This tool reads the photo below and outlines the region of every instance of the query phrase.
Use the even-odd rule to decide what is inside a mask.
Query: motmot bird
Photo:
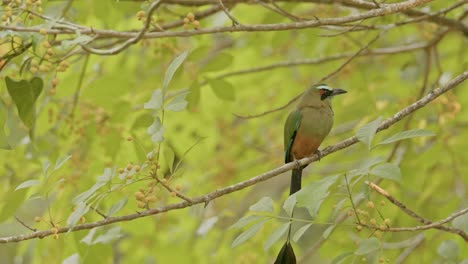
[[[285,162],[286,163],[304,158],[316,153],[320,156],[319,147],[322,142],[329,133],[333,124],[333,114],[331,99],[337,95],[346,93],[347,91],[340,89],[333,89],[325,84],[319,84],[310,87],[303,93],[297,106],[288,116],[284,128],[284,140]],[[296,263],[295,255],[290,242],[290,229],[289,229],[287,241],[283,246],[274,264],[292,264]],[[292,170],[290,189],[290,196],[301,189],[302,170],[308,165],[303,166],[298,166]]]

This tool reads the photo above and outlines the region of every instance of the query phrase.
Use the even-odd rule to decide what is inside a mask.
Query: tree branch
[[[305,165],[318,160],[317,154],[294,162],[288,163],[279,167],[246,180],[214,191],[191,199],[194,204],[208,203],[213,200],[225,195],[241,190],[261,182],[277,176],[294,168],[298,165]],[[382,122],[378,128],[377,132],[384,130],[388,128],[414,112],[428,104],[442,94],[454,88],[468,78],[468,71],[465,71],[440,87],[435,89],[424,97],[396,113],[391,117]],[[109,225],[118,222],[129,221],[148,216],[162,213],[178,209],[182,209],[191,206],[190,202],[184,201],[182,202],[168,205],[157,208],[153,208],[142,212],[126,215],[114,217],[109,217],[99,221],[77,225],[73,227],[63,227],[58,229],[58,233],[90,229],[101,226]],[[18,242],[31,239],[44,237],[56,234],[55,230],[45,230],[27,234],[0,238],[0,243],[5,243]],[[358,142],[357,136],[353,136],[334,145],[325,148],[321,153],[322,158],[330,154],[346,148]]]
[[[401,209],[405,213],[420,222],[426,225],[422,226],[410,227],[390,228],[387,228],[381,231],[395,232],[410,231],[424,230],[433,228],[460,235],[466,241],[468,241],[468,235],[462,230],[455,228],[447,227],[442,225],[452,220],[457,217],[462,215],[468,212],[468,207],[458,212],[453,214],[445,219],[437,222],[433,222],[421,216],[415,212],[410,209],[387,192],[375,183],[365,181],[370,188],[378,193],[383,196],[393,204]],[[368,226],[366,227],[377,228],[378,230],[379,227]]]

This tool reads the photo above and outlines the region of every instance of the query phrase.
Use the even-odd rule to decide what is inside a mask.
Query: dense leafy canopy
[[[459,233],[436,229],[390,232],[391,228],[423,226],[429,224],[419,222],[365,183],[372,182],[428,221],[439,221],[465,208],[468,197],[467,110],[462,106],[468,103],[466,38],[467,30],[463,1],[335,1],[257,1],[215,0],[200,1],[14,0],[2,2],[0,14],[0,187],[0,263],[272,263],[289,228],[297,257],[305,263],[463,263],[468,259],[465,241]],[[285,105],[313,83],[323,83],[348,90],[347,94],[334,99],[335,125],[322,148],[356,135],[360,142],[313,163],[304,171],[304,189],[288,198],[289,171],[263,182],[235,186],[218,195],[214,191],[250,178],[283,165],[283,123],[291,107]],[[460,81],[452,89],[384,131],[377,133],[383,121],[436,88],[447,84],[457,75]],[[466,234],[468,230],[468,214],[460,214],[442,225]],[[45,235],[22,236],[46,230]]]

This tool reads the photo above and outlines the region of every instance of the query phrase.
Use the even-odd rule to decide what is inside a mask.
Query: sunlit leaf
[[[285,201],[283,205],[283,209],[285,210],[289,217],[290,216],[291,218],[293,210],[297,202],[297,199],[295,194],[289,196],[288,197]]]
[[[381,243],[377,238],[373,237],[361,241],[359,244],[358,249],[353,253],[356,255],[366,255],[380,249],[381,245]]]
[[[393,135],[390,137],[378,143],[377,145],[380,145],[392,143],[397,141],[416,137],[429,136],[436,136],[434,135],[436,134],[431,131],[422,129],[417,129],[413,130],[403,131]]]
[[[42,164],[42,168],[43,174],[46,178],[47,176],[47,172],[50,166],[50,161],[48,159],[44,159],[46,160],[43,160]]]
[[[113,227],[108,230],[103,234],[98,236],[94,239],[93,244],[99,244],[97,243],[107,244],[116,240],[122,237],[121,228],[118,226],[114,227]]]
[[[229,82],[222,79],[212,79],[208,81],[213,91],[217,97],[223,100],[232,101],[236,100],[235,99],[235,93],[234,86],[230,83]]]
[[[35,109],[35,104],[37,99],[41,93],[43,88],[43,82],[41,78],[35,77],[30,80],[24,80],[16,81],[6,76],[5,80],[8,92],[10,96],[13,100],[18,110],[19,115],[21,119],[26,126],[31,129],[35,121],[36,116]]]
[[[328,189],[335,183],[338,178],[338,174],[334,176],[330,176],[326,177],[321,180],[312,183],[306,186],[300,190],[297,194],[297,207],[306,207],[308,210],[313,220],[317,215],[318,211],[321,205],[324,200],[329,194]]]
[[[259,212],[267,212],[272,213],[273,211],[273,200],[269,197],[262,197],[258,202],[250,206],[249,209],[250,211]]]
[[[100,182],[98,182],[91,187],[91,188],[86,191],[81,193],[74,198],[73,201],[74,204],[79,204],[86,200],[94,194],[97,193],[95,192],[107,183],[103,181]]]
[[[79,241],[88,245],[92,245],[93,244],[93,240],[94,236],[98,229],[99,228],[92,228],[85,237],[84,237]]]
[[[184,51],[173,60],[167,69],[164,77],[162,89],[162,94],[165,95],[167,89],[169,84],[173,77],[173,76],[182,63],[183,63],[187,56],[189,52],[188,51]]]
[[[164,108],[165,110],[174,111],[176,112],[184,110],[187,106],[188,102],[186,100],[187,93],[185,93],[177,96],[164,106]]]
[[[263,218],[262,216],[256,215],[248,215],[241,218],[235,223],[228,228],[231,229],[239,229],[259,219]]]
[[[57,159],[55,164],[54,169],[55,170],[59,169],[61,166],[71,158],[71,155],[70,155]]]
[[[112,205],[107,213],[108,218],[109,217],[112,216],[123,208],[126,204],[128,200],[128,197],[125,197],[120,200]]]
[[[164,138],[164,128],[158,116],[154,120],[154,121],[150,127],[148,127],[147,132],[147,133],[151,135],[151,138],[154,143],[162,142]]]
[[[454,261],[457,260],[459,253],[459,248],[456,242],[452,240],[446,240],[441,243],[441,244],[437,249],[437,253],[442,257],[445,259]]]
[[[267,239],[264,244],[264,250],[267,250],[277,241],[285,234],[289,227],[291,223],[289,222],[287,222],[282,225],[270,235]]]
[[[196,232],[197,235],[204,235],[215,226],[219,219],[217,216],[215,216],[204,220],[199,227]]]
[[[379,177],[400,182],[401,182],[401,173],[400,169],[397,165],[390,163],[385,163],[377,165],[370,170],[370,174],[375,175]]]
[[[79,264],[80,262],[79,254],[77,253],[74,254],[68,257],[64,260],[63,259],[62,264]]]
[[[74,211],[72,213],[68,218],[67,221],[66,220],[68,226],[75,226],[83,215],[84,215],[88,212],[90,207],[84,202],[79,202],[76,206]]]
[[[163,94],[161,89],[156,89],[152,94],[152,95],[149,101],[143,104],[145,109],[150,109],[159,110],[162,108],[163,102]]]
[[[377,129],[381,123],[382,119],[383,118],[379,116],[377,119],[363,126],[357,131],[356,135],[359,141],[363,142],[368,148],[370,151],[371,147],[371,144],[377,130]]]
[[[15,191],[22,189],[27,188],[34,186],[40,185],[41,181],[37,180],[28,180],[24,182],[19,185],[15,188]]]
[[[329,226],[323,233],[322,236],[324,239],[327,239],[336,226],[334,225]]]
[[[312,223],[308,224],[307,224],[298,229],[295,233],[293,237],[293,241],[295,242],[299,241],[299,240],[304,234],[312,225]]]
[[[464,232],[468,232],[468,214],[464,214],[456,218],[452,221],[452,225],[457,228],[463,230]]]
[[[249,228],[236,237],[234,241],[232,242],[231,247],[235,247],[245,242],[255,235],[261,228],[264,225],[266,221],[267,220],[263,220],[253,225]]]
[[[343,253],[339,255],[332,260],[331,264],[339,264],[343,263],[344,260],[350,256],[354,255],[353,254],[353,252],[347,252]]]

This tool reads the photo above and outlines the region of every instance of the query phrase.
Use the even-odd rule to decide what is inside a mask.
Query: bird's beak
[[[333,88],[332,93],[331,95],[333,96],[341,94],[347,93],[347,91],[342,89],[334,89]]]

